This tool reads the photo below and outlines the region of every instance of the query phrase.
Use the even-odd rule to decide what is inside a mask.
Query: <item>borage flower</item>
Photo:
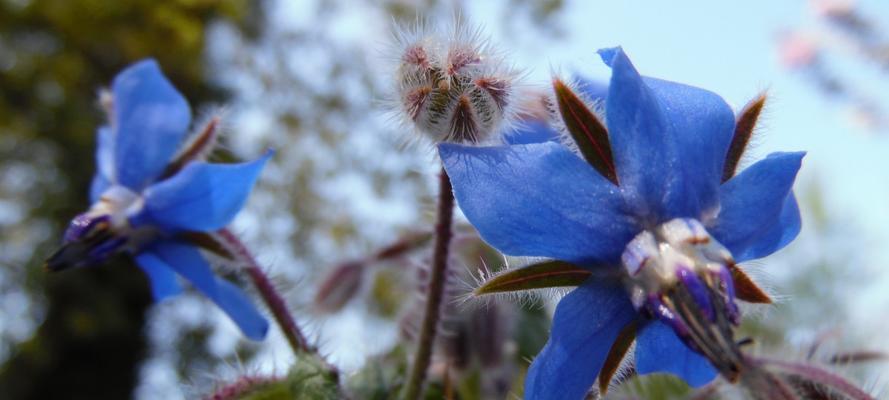
[[[271,152],[252,162],[237,164],[214,164],[203,161],[216,142],[218,120],[212,120],[201,132],[186,140],[192,114],[187,101],[164,76],[155,61],[147,60],[132,65],[116,76],[112,85],[109,109],[110,124],[98,129],[97,168],[90,195],[93,204],[88,211],[75,217],[65,233],[63,247],[47,260],[47,269],[54,271],[100,263],[115,254],[129,253],[149,278],[155,299],[162,299],[182,292],[176,274],[183,276],[227,313],[248,338],[258,340],[265,336],[269,324],[237,286],[216,276],[196,244],[217,249],[211,233],[225,227],[242,207]]]
[[[556,142],[488,147],[441,144],[439,149],[460,207],[485,241],[506,254],[556,259],[529,267],[525,279],[538,270],[552,277],[550,286],[563,285],[572,276],[582,276],[584,281],[557,304],[550,340],[530,367],[525,386],[526,399],[581,399],[598,378],[603,390],[635,337],[635,370],[641,374],[665,372],[677,375],[694,387],[710,382],[718,372],[730,380],[736,380],[744,361],[732,336],[739,317],[734,297],[760,301],[764,295],[734,263],[763,257],[787,245],[800,229],[799,211],[791,189],[804,153],[774,153],[734,176],[764,97],[751,104],[736,121],[730,107],[717,95],[698,88],[641,76],[619,47],[598,52],[613,72],[604,102],[607,127],[561,81],[555,81],[556,99],[566,127],[576,143],[576,153]],[[526,280],[518,279],[515,288],[533,287]],[[492,287],[508,281],[495,278]]]

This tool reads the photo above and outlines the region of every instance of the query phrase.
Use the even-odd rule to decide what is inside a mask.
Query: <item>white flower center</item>
[[[727,249],[710,236],[702,224],[696,219],[677,218],[660,225],[653,230],[646,230],[637,235],[627,246],[622,256],[622,263],[629,275],[631,296],[635,306],[640,307],[648,295],[661,292],[677,283],[680,269],[686,269],[697,275],[718,274],[722,268],[734,264],[731,254]]]
[[[109,215],[112,229],[118,232],[129,229],[128,216],[140,211],[144,205],[144,200],[141,195],[121,185],[113,185],[103,192],[99,200],[93,204],[88,213],[95,215]]]

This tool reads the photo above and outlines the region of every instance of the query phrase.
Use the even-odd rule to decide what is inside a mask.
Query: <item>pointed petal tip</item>
[[[245,204],[257,181],[266,162],[273,155],[267,152],[263,157],[247,162],[232,164],[218,164],[202,162],[191,162],[177,174],[146,189],[143,196],[145,200],[144,207],[139,211],[129,216],[129,221],[132,226],[150,224],[164,231],[176,233],[183,230],[207,232],[216,230],[228,225]]]
[[[604,48],[597,51],[602,60],[607,66],[612,67],[614,62],[617,57],[621,56],[626,57],[621,46],[615,46],[617,47]]]
[[[268,161],[274,157],[277,151],[272,148],[267,148],[260,157],[252,161],[245,162],[248,164],[252,164],[256,165],[256,168],[260,171],[264,168]]]
[[[267,319],[263,318],[260,322],[257,322],[256,326],[252,327],[249,331],[242,328],[242,333],[249,339],[253,341],[263,341],[266,337],[268,333],[269,327],[269,323]]]
[[[790,163],[796,168],[796,173],[801,168],[802,162],[808,152],[804,151],[794,151],[792,152],[775,152],[768,154],[764,160],[768,160],[777,161],[785,160]]]

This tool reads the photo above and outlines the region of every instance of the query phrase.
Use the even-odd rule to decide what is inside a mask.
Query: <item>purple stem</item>
[[[229,229],[223,229],[218,232],[219,236],[236,257],[245,263],[247,273],[278,324],[282,330],[290,346],[297,355],[304,353],[314,353],[315,349],[311,347],[290,313],[286,303],[267,276],[261,269],[253,256],[243,243]]]
[[[817,384],[822,385],[830,389],[846,395],[851,399],[860,400],[873,400],[875,399],[863,391],[843,378],[826,370],[808,365],[769,359],[761,361],[769,365],[780,373],[794,375]]]
[[[449,248],[453,233],[452,228],[454,201],[451,182],[446,172],[442,167],[440,174],[440,184],[434,247],[425,311],[420,333],[418,347],[405,391],[405,400],[416,400],[421,396],[423,386],[432,355],[446,279]]]

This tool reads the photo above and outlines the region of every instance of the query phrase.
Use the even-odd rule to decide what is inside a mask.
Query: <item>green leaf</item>
[[[529,265],[521,268],[511,269],[494,276],[473,291],[476,296],[498,293],[557,287],[565,287],[578,286],[591,276],[592,272],[562,261],[553,260]]]

